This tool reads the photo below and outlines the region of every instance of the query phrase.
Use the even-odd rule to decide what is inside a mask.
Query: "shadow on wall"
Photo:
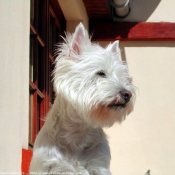
[[[126,18],[114,18],[114,21],[124,21],[137,22],[142,21],[142,22],[147,20],[155,10],[159,4],[161,0],[130,0],[129,5],[131,9],[130,13],[129,14]]]
[[[120,41],[119,44],[119,46],[121,58],[123,61],[127,61],[125,51],[125,47],[160,47],[175,48],[175,42],[173,41],[162,41],[164,42],[156,41]],[[103,47],[105,48],[109,43],[108,41],[100,41],[99,44]]]
[[[167,47],[170,48],[170,47],[174,48],[175,46],[175,42],[173,41],[162,41],[164,42],[156,41],[122,41],[121,43],[120,41],[120,46],[119,46],[121,53],[120,51],[122,61],[127,61],[125,51],[125,47],[161,47],[159,48],[163,47]]]
[[[148,37],[157,37],[156,32],[159,32],[159,36],[164,37],[168,37],[172,38],[173,32],[171,32],[169,36],[167,33],[167,30],[172,28],[171,24],[168,27],[162,24],[161,27],[163,31],[159,31],[160,27],[160,25],[143,23],[139,23],[139,22],[143,22],[147,20],[152,14],[155,10],[161,1],[162,0],[130,0],[130,4],[131,10],[130,14],[125,18],[115,18],[114,16],[114,22],[110,22],[98,21],[99,22],[90,21],[89,30],[91,35],[92,34],[93,34],[92,39],[94,41],[113,41],[117,39],[122,39],[124,40],[129,38],[131,39],[135,38],[139,39],[143,36]],[[108,30],[106,30],[106,26],[108,26]]]

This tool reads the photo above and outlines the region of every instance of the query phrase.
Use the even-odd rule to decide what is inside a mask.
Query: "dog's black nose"
[[[128,102],[132,96],[132,93],[130,91],[126,90],[122,90],[121,92],[120,90],[120,94],[125,101],[126,102]]]

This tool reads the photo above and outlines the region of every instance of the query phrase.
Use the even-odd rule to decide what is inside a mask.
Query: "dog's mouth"
[[[107,106],[110,108],[115,108],[113,109],[121,108],[125,108],[127,103],[131,100],[129,99],[123,103],[113,102]]]
[[[130,91],[126,90],[123,90],[119,92],[119,94],[118,98],[113,101],[113,102],[108,105],[109,108],[117,109],[120,108],[125,108],[127,104],[130,100],[131,96],[132,98],[132,93]]]

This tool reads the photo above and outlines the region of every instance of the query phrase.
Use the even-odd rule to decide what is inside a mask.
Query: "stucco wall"
[[[29,81],[28,77],[29,69],[29,31],[30,17],[29,19],[30,11],[30,1],[24,0],[14,0],[16,1],[1,0],[0,5],[0,25],[1,23],[0,32],[0,81],[1,79],[0,88],[0,174],[6,173],[7,174],[16,173],[21,171],[21,154],[22,146],[27,148],[28,140],[28,103]]]

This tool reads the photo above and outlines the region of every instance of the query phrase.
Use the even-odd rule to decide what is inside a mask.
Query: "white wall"
[[[30,0],[1,0],[0,5],[0,68],[0,131],[0,173],[5,172],[21,172],[21,156],[22,146],[27,148],[28,140],[28,104],[29,82],[29,44],[30,4]]]

